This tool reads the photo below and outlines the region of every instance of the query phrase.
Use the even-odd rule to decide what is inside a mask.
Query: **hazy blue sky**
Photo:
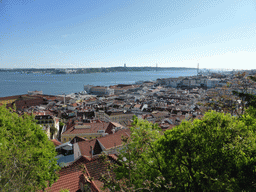
[[[69,67],[100,67],[123,66],[125,62],[127,66],[153,66],[157,63],[159,67],[196,67],[198,62],[202,68],[256,69],[256,0],[250,0],[76,0],[72,1],[68,0],[0,0],[0,68],[10,68],[15,67],[24,68],[33,67],[37,68],[52,67],[56,68]]]

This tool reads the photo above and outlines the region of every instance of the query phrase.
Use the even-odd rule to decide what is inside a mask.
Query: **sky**
[[[81,68],[125,66],[130,67],[137,66],[168,67],[191,67],[196,68],[198,63],[200,68],[244,69],[256,69],[256,0],[250,0],[77,0],[73,1],[67,0],[0,0],[0,68]]]

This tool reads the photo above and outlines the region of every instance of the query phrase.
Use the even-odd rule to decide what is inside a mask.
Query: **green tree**
[[[160,187],[161,178],[157,176],[159,176],[162,171],[158,151],[156,151],[155,141],[157,141],[161,136],[160,132],[160,128],[155,124],[150,123],[146,121],[138,119],[135,116],[133,119],[133,126],[129,129],[131,129],[131,137],[123,137],[124,144],[124,148],[120,152],[117,164],[111,164],[111,169],[110,173],[114,172],[116,176],[112,178],[110,174],[103,177],[104,187],[112,190],[113,191],[151,191]]]
[[[120,191],[256,191],[256,141],[255,132],[256,120],[253,119],[256,112],[249,112],[240,118],[233,117],[229,114],[225,114],[212,111],[206,113],[203,119],[191,121],[184,121],[178,126],[171,130],[167,130],[163,135],[159,134],[157,126],[144,121],[135,119],[135,124],[131,131],[131,137],[119,158],[119,163],[113,167],[117,177],[105,182],[105,186],[113,190]]]
[[[25,115],[20,117],[15,113],[10,110],[5,108],[5,106],[1,106],[0,109],[0,191],[36,191],[44,188],[56,181],[57,177],[56,172],[60,169],[57,163],[56,155],[54,145],[48,140],[47,136],[40,126],[36,124],[36,123],[32,116]]]
[[[50,125],[50,138],[53,139],[53,136],[57,133],[58,129],[52,125],[51,127]]]
[[[64,124],[65,125],[61,120],[59,123],[59,127],[62,128],[63,128]]]
[[[161,153],[164,163],[164,170],[163,175],[167,183],[171,181],[176,191],[232,191],[255,190],[256,168],[256,145],[255,134],[250,123],[246,124],[242,121],[235,118],[228,114],[213,112],[207,112],[202,120],[196,120],[192,122],[184,122],[179,126],[170,131],[166,131],[164,135],[160,140],[157,148]]]

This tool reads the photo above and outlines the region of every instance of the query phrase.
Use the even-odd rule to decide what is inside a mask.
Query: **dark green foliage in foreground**
[[[255,183],[256,176],[255,172],[256,168],[256,145],[255,134],[252,127],[249,124],[247,127],[243,121],[233,118],[229,115],[225,115],[221,113],[213,112],[206,114],[202,120],[195,120],[193,123],[189,122],[184,122],[175,129],[165,132],[164,136],[159,140],[158,149],[162,152],[160,157],[163,157],[164,164],[163,165],[165,172],[162,173],[167,182],[171,182],[177,191],[232,191],[236,190],[240,191],[245,190],[255,190]]]
[[[16,113],[10,111],[1,105],[0,110],[0,191],[36,191],[45,187],[49,184],[51,185],[57,178],[56,171],[58,171],[59,167],[55,158],[55,146],[48,140],[47,136],[40,126],[38,126],[31,116],[24,115],[23,117],[19,117]]]
[[[179,126],[167,131],[162,136],[157,127],[145,121],[134,119],[134,126],[132,129],[132,137],[127,142],[126,152],[123,151],[119,159],[120,165],[116,165],[112,168],[116,173],[116,179],[105,180],[105,186],[118,191],[255,191],[256,187],[255,183],[256,179],[256,146],[255,127],[256,123],[254,113],[248,111],[245,115],[238,119],[225,114],[212,111],[205,114],[203,120],[186,121],[182,122]]]

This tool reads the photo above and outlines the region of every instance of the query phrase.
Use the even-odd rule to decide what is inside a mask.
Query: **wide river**
[[[138,81],[142,81],[155,80],[159,78],[167,78],[183,76],[191,76],[196,75],[197,71],[193,70],[179,69],[181,70],[152,71],[134,72],[121,72],[103,73],[81,74],[40,74],[42,73],[35,74],[31,74],[12,72],[0,72],[0,97],[10,96],[15,95],[27,94],[27,91],[35,91],[33,90],[43,91],[43,94],[53,95],[74,93],[79,92],[83,90],[83,86],[87,84],[96,85],[106,86],[118,84],[133,84]]]

